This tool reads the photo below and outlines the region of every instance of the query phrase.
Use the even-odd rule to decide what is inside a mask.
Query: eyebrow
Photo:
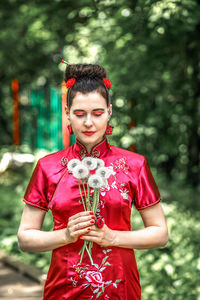
[[[93,111],[101,111],[105,112],[105,109],[101,108],[95,108],[97,109],[93,109]],[[84,112],[84,110],[80,109],[77,109],[73,110],[73,112]]]

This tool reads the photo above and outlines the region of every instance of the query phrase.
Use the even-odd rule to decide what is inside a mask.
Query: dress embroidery
[[[80,149],[79,153],[81,157],[82,158],[86,157],[86,153],[87,153],[86,149],[82,148],[83,149]]]
[[[126,174],[128,174],[128,171],[129,167],[126,163],[126,158],[122,158],[117,160],[113,163],[110,164],[112,165],[108,167],[109,170],[111,174],[107,181],[107,186],[103,188],[100,189],[100,194],[103,196],[105,196],[106,192],[107,192],[111,189],[118,189],[123,199],[128,199],[128,196],[129,190],[126,185],[125,183],[120,183],[122,184],[117,183],[116,171],[118,174],[121,170],[122,171]]]
[[[86,149],[83,148],[79,150],[79,153],[82,159],[86,157],[87,156],[87,152]],[[100,157],[100,152],[97,150],[93,150],[90,156],[96,158]]]
[[[128,199],[128,195],[129,191],[126,187],[126,186],[124,183],[119,185],[119,190],[121,194],[121,195],[123,198],[124,199]]]
[[[61,160],[61,164],[62,166],[66,166],[68,163],[68,159],[66,157],[62,157]]]
[[[100,152],[97,150],[93,150],[92,153],[92,157],[96,157],[96,158],[100,157]]]
[[[129,165],[128,167],[126,160],[128,160],[124,157],[122,158],[121,158],[115,161],[113,165],[112,163],[114,171],[118,172],[118,171],[122,170],[125,174],[128,174]]]
[[[95,263],[91,266],[92,265],[85,265],[78,263],[72,266],[74,267],[75,273],[74,277],[71,277],[72,285],[75,287],[80,284],[83,289],[90,288],[92,292],[90,299],[98,299],[101,295],[105,293],[104,297],[106,297],[103,299],[110,299],[110,298],[106,293],[106,288],[112,285],[113,287],[117,288],[117,284],[121,281],[121,279],[117,279],[114,283],[112,280],[108,281],[104,281],[103,271],[108,267],[112,265],[108,262],[109,258],[109,253],[113,250],[109,249],[105,250],[103,250],[104,256],[100,265],[99,265]]]

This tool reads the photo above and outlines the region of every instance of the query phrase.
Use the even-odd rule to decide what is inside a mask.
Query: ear
[[[112,113],[112,105],[111,103],[108,109],[109,117],[111,117]]]
[[[69,118],[69,109],[67,105],[65,105],[65,110],[68,120]]]

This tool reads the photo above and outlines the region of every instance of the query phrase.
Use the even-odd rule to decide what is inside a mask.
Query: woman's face
[[[105,133],[108,121],[112,112],[112,106],[107,107],[106,101],[102,95],[95,91],[87,94],[83,94],[78,91],[76,95],[73,99],[71,107],[68,113],[69,120],[73,131],[79,141],[86,146],[87,150],[90,151],[93,146],[101,141]]]

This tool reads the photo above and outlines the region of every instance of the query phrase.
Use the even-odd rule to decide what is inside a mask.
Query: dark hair
[[[70,89],[68,97],[68,101],[69,101],[68,105],[71,106],[73,98],[75,97],[77,92],[81,92],[81,93],[85,94],[89,93],[93,91],[96,91],[102,95],[105,99],[108,105],[109,101],[109,94],[108,90],[105,85],[103,79],[107,77],[106,72],[106,71],[102,66],[91,64],[73,64],[67,66],[65,72],[64,79],[66,83],[68,79],[69,79],[74,77],[76,80],[74,84]]]

